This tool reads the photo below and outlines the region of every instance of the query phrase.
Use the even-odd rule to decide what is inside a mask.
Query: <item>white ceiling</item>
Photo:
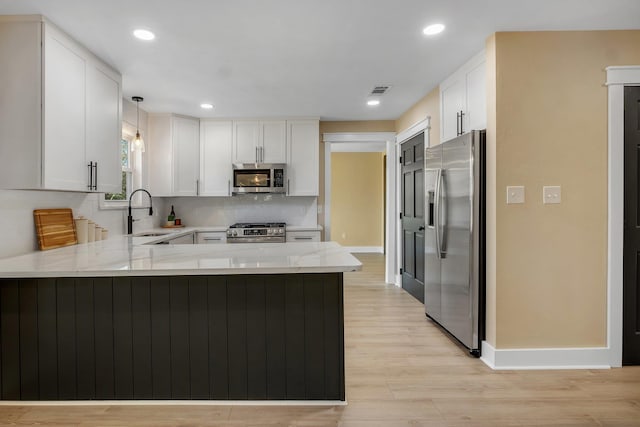
[[[199,117],[246,117],[317,116],[325,120],[372,120],[397,118],[467,59],[483,48],[486,37],[496,31],[616,29],[640,29],[640,0],[218,0],[0,0],[0,14],[43,14],[121,72],[125,97],[136,95],[146,98],[140,108],[153,112],[172,112]],[[366,107],[365,100],[372,88],[380,84],[393,86],[377,108]],[[431,39],[422,35],[422,27],[434,22],[443,22],[448,29]],[[134,28],[148,28],[157,35],[153,42],[143,42],[131,37]],[[207,112],[198,107],[201,102],[213,102],[215,109]]]

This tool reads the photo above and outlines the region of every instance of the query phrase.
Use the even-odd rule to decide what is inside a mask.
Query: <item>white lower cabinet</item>
[[[165,243],[172,244],[194,244],[194,233],[190,233],[190,234],[185,235],[171,239],[165,241]]]
[[[201,244],[219,244],[226,243],[226,231],[221,231],[219,232],[196,232],[196,243]]]
[[[286,242],[321,242],[321,231],[286,231]]]
[[[198,195],[200,154],[199,119],[167,114],[149,115],[147,148],[150,167],[149,172],[149,183],[150,191],[153,196],[194,196]]]
[[[4,83],[0,105],[0,141],[8,141],[0,146],[0,187],[10,189],[40,189],[82,191],[118,191],[121,185],[121,166],[119,160],[122,106],[121,75],[55,26],[40,16],[0,16],[0,73]]]

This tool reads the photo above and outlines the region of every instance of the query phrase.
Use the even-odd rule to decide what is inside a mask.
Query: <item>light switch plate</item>
[[[543,204],[556,204],[561,203],[561,186],[543,186]]]
[[[525,202],[525,186],[507,186],[507,204],[517,204]]]

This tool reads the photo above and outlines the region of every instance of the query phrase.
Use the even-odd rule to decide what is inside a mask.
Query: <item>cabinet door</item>
[[[465,82],[463,78],[456,77],[446,81],[440,86],[441,138],[441,142],[454,138],[458,135],[459,127],[458,114],[465,109]]]
[[[232,162],[232,145],[233,125],[231,121],[201,121],[200,126],[200,176],[199,195],[204,196],[231,196]]]
[[[150,114],[148,120],[147,136],[145,139],[147,162],[149,166],[148,174],[149,182],[149,190],[154,197],[159,196],[172,196],[172,179],[173,169],[172,164],[173,160],[172,155],[172,134],[171,117],[168,115],[154,115]]]
[[[260,144],[260,123],[257,121],[233,121],[233,163],[254,163],[258,162],[258,147]]]
[[[317,242],[321,241],[320,236],[320,231],[296,231],[292,232],[286,231],[286,242]]]
[[[65,37],[55,32],[49,27],[45,27],[44,60],[44,130],[43,171],[44,175],[43,186],[48,189],[89,191],[89,170],[85,161],[85,126],[86,120],[85,109],[85,59]]]
[[[262,146],[260,156],[260,160],[264,163],[286,163],[286,121],[265,121],[260,122]]]
[[[180,117],[173,117],[172,129],[173,155],[174,162],[173,173],[173,194],[176,196],[196,196],[199,176],[199,121],[197,120]]]
[[[196,232],[196,244],[221,244],[226,243],[226,232],[222,231],[223,232]]]
[[[466,75],[466,105],[467,103],[464,131],[486,129],[486,91],[485,68],[485,63],[484,61],[472,68]]]
[[[316,120],[301,120],[297,121],[287,121],[289,153],[287,167],[287,194],[291,196],[317,196],[319,192],[319,122]]]
[[[122,131],[121,118],[121,88],[120,79],[108,70],[103,69],[96,64],[89,64],[87,68],[87,126],[86,159],[97,163],[97,190],[103,192],[121,192],[122,167],[120,157],[120,144]]]

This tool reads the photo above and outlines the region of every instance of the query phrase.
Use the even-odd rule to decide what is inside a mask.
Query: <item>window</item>
[[[117,193],[105,193],[105,201],[118,201],[127,200],[132,190],[132,178],[133,172],[130,146],[130,138],[124,135],[121,140],[120,153],[122,169],[122,185],[121,192]]]

